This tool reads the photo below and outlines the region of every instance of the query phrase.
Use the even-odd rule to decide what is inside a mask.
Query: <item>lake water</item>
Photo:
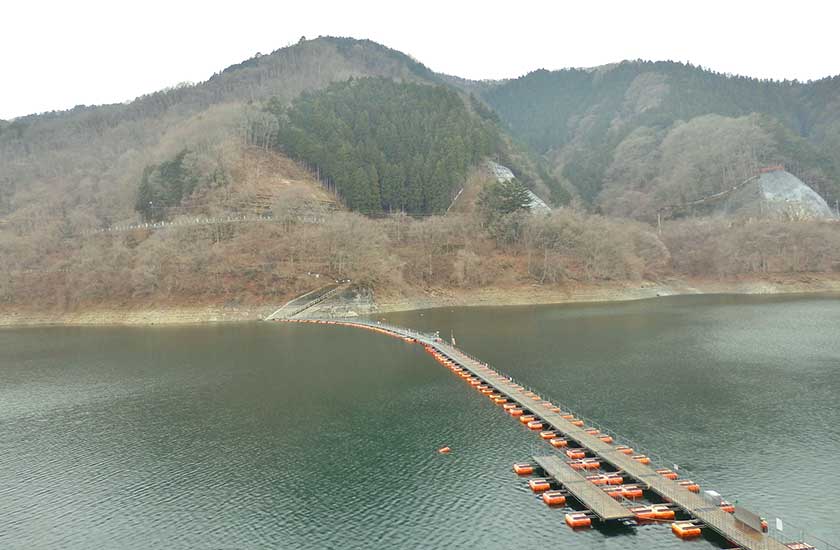
[[[552,449],[424,353],[421,347],[352,328],[272,323],[175,328],[41,328],[0,330],[0,548],[205,548],[209,549],[434,548],[687,548],[664,524],[625,530],[572,532],[563,522],[563,511],[545,507],[510,470],[512,463]],[[840,541],[840,476],[840,299],[829,297],[725,297],[705,296],[606,304],[500,308],[443,309],[387,315],[389,322],[455,335],[461,347],[514,377],[702,477],[704,485],[772,519],[777,513],[801,526],[829,541]],[[714,539],[687,543],[697,550],[720,547]],[[448,456],[435,451],[444,444],[454,449]]]

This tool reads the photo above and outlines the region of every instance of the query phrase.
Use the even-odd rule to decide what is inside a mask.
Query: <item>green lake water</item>
[[[0,330],[0,548],[203,548],[211,549],[432,548],[719,548],[714,537],[687,543],[673,537],[667,525],[573,532],[563,524],[563,511],[545,507],[510,470],[512,463],[553,449],[438,364],[418,346],[352,328],[274,323],[170,328],[36,328]],[[442,309],[386,315],[385,319],[401,325],[455,335],[461,347],[524,383],[702,478],[704,486],[771,518],[782,515],[787,533],[798,525],[830,542],[840,541],[840,476],[840,299],[832,297],[751,297],[703,296],[604,304],[526,307]],[[448,456],[435,452],[443,444],[454,449]]]

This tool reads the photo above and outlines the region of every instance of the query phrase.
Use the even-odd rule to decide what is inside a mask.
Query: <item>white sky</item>
[[[744,0],[664,1],[655,0],[497,1],[466,2],[430,0],[403,2],[298,0],[284,1],[147,0],[131,2],[88,0],[3,0],[0,14],[0,118],[5,119],[35,112],[69,108],[75,105],[119,102],[185,81],[199,81],[258,52],[267,53],[306,36],[330,35],[368,38],[412,55],[433,70],[475,79],[514,77],[538,68],[586,67],[635,58],[689,61],[718,71],[764,77],[810,80],[840,73],[840,9],[831,0],[763,1]]]

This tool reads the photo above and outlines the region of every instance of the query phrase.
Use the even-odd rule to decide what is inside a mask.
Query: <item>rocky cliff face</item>
[[[729,214],[743,215],[749,217],[794,220],[818,220],[835,218],[836,214],[820,195],[792,174],[780,169],[764,173],[754,182],[747,185],[734,194],[724,205],[724,211]]]

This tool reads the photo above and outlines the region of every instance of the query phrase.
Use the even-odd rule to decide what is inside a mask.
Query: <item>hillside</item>
[[[320,37],[233,65],[203,83],[179,86],[126,103],[27,116],[0,125],[0,310],[66,311],[143,307],[270,307],[332,279],[350,278],[362,294],[392,297],[443,295],[492,288],[516,291],[542,284],[562,292],[577,285],[605,283],[627,285],[678,277],[715,277],[840,271],[840,237],[835,223],[702,217],[709,212],[697,208],[658,229],[648,224],[659,208],[731,186],[766,162],[780,163],[831,201],[836,192],[837,97],[833,79],[807,85],[731,79],[678,64],[625,63],[592,71],[537,72],[517,80],[475,83],[434,73],[408,56],[369,41]],[[487,168],[489,159],[512,169],[517,181],[556,206],[572,205],[537,214],[516,200],[512,208],[493,209],[504,201],[481,200],[496,187]]]
[[[335,107],[375,117],[382,116],[381,92],[395,94],[389,118],[396,133],[386,163],[377,166],[396,194],[375,206],[379,211],[408,209],[420,213],[445,210],[472,166],[486,154],[520,161],[530,185],[546,189],[529,156],[500,134],[481,103],[448,87],[431,71],[405,55],[370,41],[338,38],[317,38],[233,65],[200,84],[178,86],[122,104],[87,107],[23,117],[0,126],[0,303],[38,307],[85,308],[98,303],[229,303],[281,300],[316,282],[309,273],[345,273],[360,249],[342,236],[372,229],[341,212],[346,204],[357,209],[340,165],[309,156],[292,141],[281,122],[331,84],[357,83],[350,88],[366,93]],[[380,151],[390,136],[367,134],[359,127],[341,138],[367,171],[372,151]],[[380,235],[365,235],[374,248],[383,242]],[[362,270],[353,274],[370,281],[379,276]],[[273,222],[260,224],[256,217],[273,216]],[[414,179],[414,184],[400,189],[404,177]],[[404,108],[408,100],[414,101],[413,115]],[[359,139],[368,142],[365,148],[355,148]],[[452,143],[463,144],[455,156]]]
[[[723,190],[754,174],[757,168],[769,164],[783,164],[832,204],[840,197],[840,76],[809,83],[766,81],[720,74],[682,63],[634,61],[592,69],[540,70],[483,90],[482,94],[515,136],[551,160],[556,175],[585,204],[608,214],[651,220],[662,206],[686,201]]]
[[[90,107],[80,106],[68,111],[21,117],[0,128],[0,216],[12,222],[29,219],[53,219],[64,210],[73,210],[70,222],[81,227],[102,226],[134,218],[135,195],[144,170],[151,165],[171,160],[186,148],[192,151],[194,163],[217,170],[225,177],[227,156],[242,140],[251,120],[265,116],[259,104],[271,98],[286,104],[303,91],[323,88],[330,83],[357,77],[373,76],[428,83],[436,81],[433,73],[405,55],[368,41],[324,38],[304,42],[266,55],[259,55],[224,70],[202,83],[177,87],[141,97],[131,103]]]

